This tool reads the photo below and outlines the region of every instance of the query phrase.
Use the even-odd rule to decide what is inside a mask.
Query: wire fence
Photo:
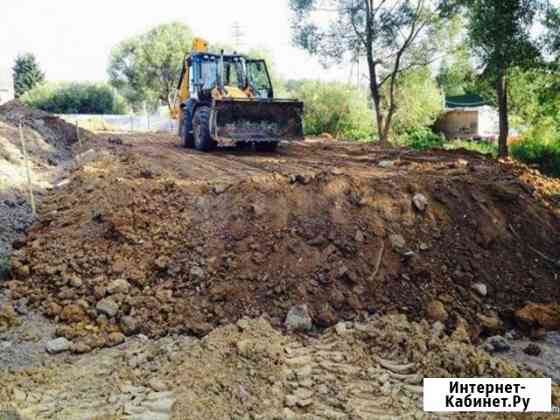
[[[56,115],[69,123],[74,124],[78,123],[80,127],[96,131],[113,131],[136,132],[177,132],[177,122],[166,115],[155,114],[147,115],[99,115],[77,114],[60,114]]]

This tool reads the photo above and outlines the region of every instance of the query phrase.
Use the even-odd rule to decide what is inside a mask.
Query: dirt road
[[[176,178],[197,181],[231,182],[257,176],[277,174],[285,176],[320,173],[334,169],[339,169],[345,173],[373,178],[399,176],[399,171],[394,169],[419,169],[411,166],[415,163],[427,163],[440,177],[448,173],[440,170],[462,158],[462,153],[441,151],[424,155],[399,149],[391,150],[381,150],[372,145],[327,141],[320,139],[309,139],[304,142],[290,143],[282,143],[276,153],[257,153],[253,150],[242,150],[232,147],[220,148],[215,152],[209,154],[183,148],[175,135],[157,134],[118,135],[132,153],[140,157],[147,165],[161,173]],[[483,163],[485,159],[477,159],[477,155],[465,151],[465,156],[471,161]],[[393,163],[384,169],[377,165],[384,160]]]

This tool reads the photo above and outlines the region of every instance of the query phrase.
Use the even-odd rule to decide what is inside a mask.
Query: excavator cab
[[[195,40],[195,50],[185,61],[181,75],[175,109],[173,115],[179,122],[179,133],[185,147],[206,151],[212,150],[219,144],[237,144],[243,147],[254,144],[258,151],[274,151],[281,140],[289,141],[303,139],[303,103],[296,100],[274,98],[274,90],[265,60],[247,58],[237,54],[230,55],[208,53],[205,41]]]

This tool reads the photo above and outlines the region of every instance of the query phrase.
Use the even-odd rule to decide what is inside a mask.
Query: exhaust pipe
[[[225,93],[224,80],[224,73],[225,69],[224,64],[224,51],[222,48],[221,52],[219,70],[220,74],[219,83],[219,90],[222,95],[226,94]]]

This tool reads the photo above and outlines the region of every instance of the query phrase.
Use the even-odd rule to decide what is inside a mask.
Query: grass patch
[[[493,157],[497,157],[498,153],[498,146],[494,144],[485,142],[479,142],[471,140],[456,140],[445,144],[444,147],[446,150],[465,149],[471,151],[477,152],[485,155],[489,155]]]

